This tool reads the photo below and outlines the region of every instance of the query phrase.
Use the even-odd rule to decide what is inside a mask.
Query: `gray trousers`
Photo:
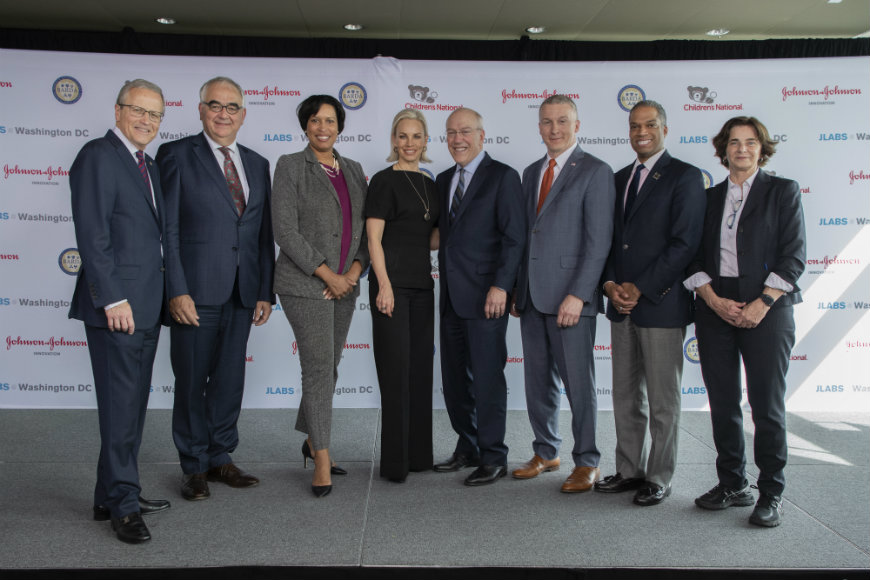
[[[356,298],[352,295],[339,300],[311,299],[287,295],[280,295],[281,304],[296,339],[301,369],[302,395],[295,429],[310,436],[312,451],[328,448],[330,444],[333,399],[338,373],[338,367],[355,307]]]
[[[686,332],[685,328],[639,328],[627,316],[622,322],[611,322],[613,384],[612,395],[617,439],[616,454],[616,470],[627,478],[637,477],[663,486],[670,485],[675,470],[681,405],[680,389],[683,363],[683,342]]]

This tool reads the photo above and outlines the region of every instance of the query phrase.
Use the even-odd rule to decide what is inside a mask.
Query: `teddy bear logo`
[[[430,92],[430,88],[413,84],[408,86],[410,97],[415,100],[422,103],[434,103],[438,95],[438,92]]]
[[[695,102],[708,104],[713,103],[717,95],[717,92],[709,92],[709,88],[705,87],[687,86],[690,99]]]

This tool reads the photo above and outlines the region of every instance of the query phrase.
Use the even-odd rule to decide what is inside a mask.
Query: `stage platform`
[[[571,468],[569,414],[562,412],[562,469],[525,482],[507,477],[488,487],[468,488],[461,483],[468,473],[412,473],[403,485],[378,478],[379,409],[336,409],[333,424],[332,457],[350,472],[346,477],[333,476],[333,494],[316,500],[309,489],[313,469],[303,470],[300,447],[304,437],[293,430],[296,410],[243,410],[240,421],[241,444],[234,456],[236,463],[263,480],[258,487],[239,490],[212,482],[210,500],[189,503],[179,496],[181,475],[170,431],[171,410],[150,410],[139,460],[144,497],[171,499],[172,509],[146,518],[154,540],[142,545],[126,545],[115,538],[109,523],[91,521],[92,493],[99,442],[96,410],[0,410],[0,578],[15,578],[263,578],[500,578],[870,578],[870,414],[789,413],[789,451],[783,525],[765,530],[747,523],[752,508],[732,508],[716,513],[696,508],[692,499],[715,485],[714,450],[708,413],[686,412],[682,414],[679,460],[672,496],[658,506],[643,508],[631,504],[631,494],[561,494],[558,489]],[[507,419],[510,468],[531,458],[531,432],[525,411],[510,411]],[[598,430],[602,475],[613,473],[615,438],[612,412],[600,412]],[[436,461],[450,456],[455,440],[445,411],[434,411]],[[750,477],[757,474],[750,455]]]

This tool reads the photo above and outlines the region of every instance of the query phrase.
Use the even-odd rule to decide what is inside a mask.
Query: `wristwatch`
[[[769,295],[765,293],[761,293],[759,297],[764,304],[769,308],[771,308],[774,304],[776,300],[772,297]]]

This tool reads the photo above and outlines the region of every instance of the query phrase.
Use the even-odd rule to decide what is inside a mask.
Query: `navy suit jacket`
[[[671,328],[684,327],[694,321],[693,296],[682,285],[688,265],[694,258],[700,245],[706,204],[702,174],[697,168],[671,156],[666,150],[648,173],[628,216],[624,218],[624,198],[633,163],[622,169],[615,175],[616,189],[613,242],[603,280],[617,283],[632,282],[641,292],[641,297],[630,315],[633,323],[640,327],[655,328]],[[607,318],[618,323],[624,319],[624,315],[618,313],[612,304],[608,304]]]
[[[159,322],[163,303],[164,276],[163,259],[161,254],[162,206],[159,171],[151,158],[146,156],[146,163],[157,206],[152,201],[152,194],[145,182],[134,158],[121,140],[110,129],[105,136],[89,142],[79,152],[70,170],[71,203],[78,248],[82,260],[68,317],[80,320],[93,327],[107,328],[105,306],[125,299],[129,302],[137,329],[151,328]]]
[[[614,196],[613,172],[608,164],[584,151],[577,146],[553,183],[540,212],[536,212],[544,157],[525,168],[522,182],[525,195],[525,206],[529,222],[528,240],[517,286],[516,308],[521,312],[533,304],[540,313],[557,316],[560,305],[568,294],[584,300],[581,316],[596,316],[603,308],[599,282],[609,251],[612,235]]]
[[[768,275],[772,272],[793,286],[793,291],[782,295],[774,304],[773,309],[803,302],[797,282],[806,265],[806,237],[800,190],[797,182],[772,175],[760,170],[752,184],[739,220],[737,237],[739,301],[751,302],[761,294]],[[723,218],[728,186],[728,179],[707,190],[707,207],[701,247],[689,269],[689,276],[702,271],[712,278],[711,287],[721,297],[720,276],[720,229]]]
[[[514,288],[518,269],[523,253],[526,225],[520,178],[517,172],[509,166],[494,160],[486,154],[468,184],[454,222],[450,224],[449,209],[451,180],[456,169],[455,165],[437,176],[436,182],[441,202],[439,263],[440,297],[440,312],[444,314],[448,295],[455,313],[465,319],[485,319],[484,307],[487,293],[492,285],[511,293]]]
[[[203,133],[160,145],[157,156],[165,202],[166,226],[167,298],[172,298],[189,293],[196,305],[213,306],[223,304],[230,300],[237,272],[241,299],[245,307],[254,308],[257,301],[276,303],[272,291],[275,257],[271,215],[271,184],[268,161],[257,153],[239,144],[238,148],[248,185],[249,194],[245,211],[239,217],[223,172]]]

